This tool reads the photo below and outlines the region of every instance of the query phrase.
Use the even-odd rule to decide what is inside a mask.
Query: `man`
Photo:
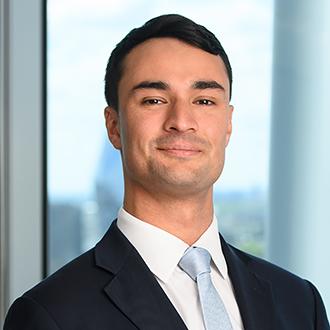
[[[117,46],[110,57],[105,78],[105,93],[108,106],[105,110],[105,119],[109,138],[114,147],[121,151],[125,188],[123,207],[103,239],[92,249],[70,263],[16,300],[8,313],[4,329],[183,329],[249,329],[253,330],[310,329],[327,330],[329,326],[323,304],[318,292],[312,284],[269,263],[244,253],[227,244],[218,233],[212,202],[213,185],[221,173],[224,163],[225,150],[231,134],[233,108],[230,104],[232,77],[230,63],[224,50],[214,35],[203,27],[179,15],[166,15],[151,20],[141,27],[130,32]]]

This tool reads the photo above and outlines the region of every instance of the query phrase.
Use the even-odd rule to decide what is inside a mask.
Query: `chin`
[[[191,193],[195,193],[200,192],[204,190],[208,190],[212,186],[214,182],[211,178],[206,178],[204,177],[201,181],[201,176],[187,177],[170,176],[166,176],[161,178],[161,185],[166,189],[172,192],[179,193],[181,192],[186,194]]]

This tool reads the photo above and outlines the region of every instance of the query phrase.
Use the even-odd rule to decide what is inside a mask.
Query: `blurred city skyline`
[[[233,121],[233,135],[227,151],[225,169],[219,181],[215,186],[216,191],[234,191],[267,190],[268,178],[270,103],[272,38],[272,1],[251,0],[247,2],[235,0],[213,1],[199,2],[195,1],[189,2],[159,1],[151,3],[144,1],[111,1],[99,0],[94,2],[73,0],[68,2],[60,0],[48,0],[48,7],[48,192],[50,200],[88,198],[92,193],[102,153],[106,150],[114,155],[110,156],[116,163],[120,162],[120,153],[112,148],[107,139],[103,116],[103,110],[106,105],[103,94],[103,82],[105,67],[110,53],[116,44],[133,28],[142,24],[152,17],[171,12],[182,14],[205,26],[215,33],[228,53],[233,68],[234,78],[232,103],[235,107]],[[79,11],[74,10],[79,5]]]
[[[116,44],[133,28],[142,24],[150,18],[166,13],[178,13],[188,17],[205,26],[216,34],[229,56],[233,69],[233,94],[232,103],[235,107],[233,118],[233,134],[227,151],[224,171],[215,186],[214,205],[222,233],[231,244],[260,256],[265,254],[265,232],[267,201],[268,174],[272,36],[272,1],[251,0],[247,1],[232,0],[214,1],[183,1],[179,3],[172,1],[112,1],[98,0],[94,2],[73,0],[48,0],[48,211],[48,273],[51,273],[73,258],[94,245],[107,229],[122,204],[123,182],[120,154],[108,141],[102,112],[106,105],[103,93],[105,68],[110,53]]]

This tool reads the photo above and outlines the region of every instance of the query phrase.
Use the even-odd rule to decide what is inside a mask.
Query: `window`
[[[108,142],[104,125],[103,110],[106,105],[103,94],[103,79],[107,60],[113,48],[132,28],[139,26],[152,17],[171,12],[182,14],[204,25],[216,34],[226,50],[231,61],[234,77],[232,103],[235,107],[233,121],[234,131],[227,153],[224,172],[215,186],[214,202],[221,230],[225,237],[235,245],[258,255],[265,254],[265,225],[266,221],[269,145],[269,130],[273,5],[271,0],[233,1],[229,0],[218,2],[206,0],[202,3],[198,1],[164,1],[144,2],[131,0],[111,1],[98,0],[93,2],[81,1],[48,0],[48,195],[48,273],[52,273],[62,265],[89,248],[103,235],[121,205],[123,193],[120,154]]]

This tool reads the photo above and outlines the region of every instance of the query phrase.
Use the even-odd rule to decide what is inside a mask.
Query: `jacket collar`
[[[95,261],[97,266],[102,268],[113,275],[109,283],[105,286],[104,291],[113,303],[140,329],[148,330],[155,329],[166,329],[187,330],[183,321],[149,269],[133,246],[120,231],[114,221],[105,235],[95,248]],[[221,244],[228,268],[229,275],[234,289],[236,299],[239,307],[245,330],[265,329],[269,330],[273,329],[275,311],[270,283],[253,272],[249,266],[251,258],[226,243],[220,234]]]
[[[140,329],[146,330],[159,329],[170,329],[187,330],[183,321],[149,269],[135,249],[127,239],[120,231],[114,221],[105,235],[95,248],[95,257],[96,265],[104,269],[113,274],[111,281],[105,286],[104,290],[112,302]]]
[[[249,264],[252,260],[249,256],[227,244],[220,234],[220,239],[227,264],[231,281],[234,288],[235,295],[239,308],[245,330],[251,330],[260,329],[269,330],[273,329],[275,318],[274,312],[275,308],[273,300],[271,284],[266,280],[257,275],[250,269]]]

